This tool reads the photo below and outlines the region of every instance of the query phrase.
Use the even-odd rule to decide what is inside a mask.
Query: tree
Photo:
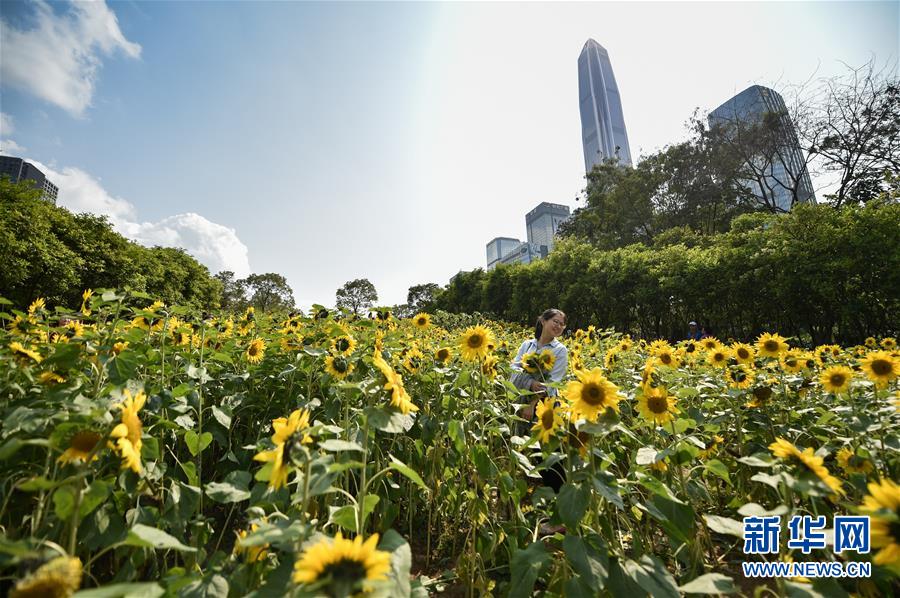
[[[222,295],[220,303],[220,307],[225,310],[232,311],[238,311],[243,310],[246,306],[247,301],[246,296],[246,279],[234,279],[234,271],[221,271],[214,276],[222,285]]]
[[[412,314],[433,309],[434,300],[441,290],[439,285],[435,283],[427,283],[412,286],[408,289],[407,304]]]
[[[349,310],[356,315],[361,315],[373,305],[378,299],[377,292],[374,286],[368,279],[362,278],[347,282],[340,288],[336,292],[336,304],[339,309],[343,308]]]
[[[815,160],[816,174],[837,179],[833,191],[825,196],[837,208],[843,204],[866,202],[886,190],[884,173],[900,171],[900,80],[887,69],[878,72],[874,60],[858,68],[849,68],[845,75],[823,80],[805,99],[801,88],[795,119],[799,122],[800,135]]]
[[[284,276],[276,273],[265,273],[263,274],[252,274],[237,283],[243,285],[250,295],[249,302],[256,309],[263,312],[282,310],[289,311],[294,309],[295,303],[292,291]]]

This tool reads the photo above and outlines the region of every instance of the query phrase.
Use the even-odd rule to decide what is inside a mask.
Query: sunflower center
[[[846,378],[844,374],[840,373],[835,373],[830,376],[829,381],[832,386],[839,387],[844,385]]]
[[[892,371],[892,364],[888,360],[882,359],[877,359],[871,362],[871,369],[874,374],[878,376],[885,376],[889,375]]]
[[[340,338],[336,343],[336,347],[340,352],[344,352],[348,350],[349,346],[349,341],[344,338]]]
[[[755,398],[761,401],[765,401],[769,399],[773,392],[771,388],[764,386],[755,388],[752,392]]]
[[[748,359],[750,355],[749,356],[749,352],[745,347],[744,349],[743,347],[738,349],[737,354],[740,359]]]
[[[595,383],[588,383],[583,385],[581,395],[581,399],[590,405],[594,406],[602,404],[605,397],[604,391],[600,386]]]
[[[417,324],[420,326],[424,326],[426,323],[426,319],[424,318],[420,318],[417,320]]]
[[[481,347],[483,343],[483,337],[479,334],[476,333],[469,336],[467,340],[467,344],[469,348],[476,349]]]
[[[365,564],[359,561],[344,558],[344,559],[326,566],[323,572],[324,575],[330,575],[334,581],[354,584],[365,579],[367,575]]]
[[[259,347],[256,344],[252,344],[248,349],[248,353],[250,356],[254,356],[258,355],[259,351]]]
[[[449,352],[445,349],[440,349],[437,356],[439,360],[443,361],[449,358]]]
[[[786,365],[791,368],[792,368],[796,367],[797,363],[797,359],[790,358],[785,360]]]
[[[747,377],[746,373],[742,370],[738,370],[732,373],[732,377],[735,382],[741,382],[746,381]]]
[[[659,358],[662,363],[666,365],[670,365],[672,361],[672,356],[668,353],[662,353]]]
[[[779,342],[772,340],[767,340],[764,344],[765,350],[769,352],[777,352],[779,348]]]
[[[95,446],[100,439],[99,435],[93,432],[83,431],[78,433],[71,439],[70,446],[74,449],[84,452],[90,452]]]
[[[900,522],[894,521],[889,524],[888,528],[889,534],[893,539],[893,544],[900,544]],[[896,513],[900,518],[900,512]]]
[[[715,353],[713,357],[714,361],[718,362],[723,361],[725,357],[723,353],[719,352]]]
[[[692,343],[688,343],[685,348],[685,352],[691,353],[695,352],[696,348],[696,346]]]
[[[552,409],[548,409],[544,411],[541,417],[541,421],[543,429],[549,430],[554,427],[554,413]]]
[[[343,373],[347,371],[347,364],[346,360],[342,359],[335,359],[332,364],[335,370],[339,372],[339,373]]]
[[[648,398],[647,403],[648,409],[652,412],[656,414],[661,414],[667,412],[668,408],[668,402],[666,396],[652,396]]]

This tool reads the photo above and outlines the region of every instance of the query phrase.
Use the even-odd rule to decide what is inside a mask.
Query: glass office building
[[[711,112],[708,117],[709,127],[724,126],[738,131],[742,127],[751,127],[761,122],[766,114],[776,114],[781,122],[780,129],[783,133],[778,142],[778,147],[772,151],[770,156],[760,156],[752,162],[752,170],[758,173],[757,180],[744,180],[743,185],[763,202],[782,211],[789,211],[794,203],[796,194],[796,202],[815,202],[815,194],[793,125],[788,114],[784,100],[776,91],[759,85],[754,85],[736,95]]]
[[[607,50],[591,38],[584,45],[578,60],[580,114],[581,118],[583,147],[586,172],[590,172],[594,166],[610,158],[617,158],[620,164],[630,166],[632,162],[624,120],[620,96]]]
[[[526,225],[528,242],[538,248],[541,257],[546,257],[553,248],[554,239],[559,227],[570,215],[570,208],[564,205],[543,202],[526,214]]]
[[[486,247],[487,269],[491,271],[497,264],[501,263],[502,258],[516,250],[521,245],[521,241],[518,239],[501,237],[497,237],[488,243]]]

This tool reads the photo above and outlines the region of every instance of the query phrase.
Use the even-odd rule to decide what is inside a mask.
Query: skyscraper
[[[568,206],[543,202],[526,214],[526,225],[528,242],[537,247],[541,257],[545,257],[553,247],[554,239],[560,224],[569,218],[570,210]]]
[[[629,166],[632,164],[619,91],[616,82],[607,50],[592,39],[588,39],[581,52],[578,61],[580,113],[581,118],[583,147],[586,172],[590,172],[594,166],[610,158],[617,158],[620,164]]]
[[[24,180],[30,180],[34,182],[34,187],[42,191],[41,199],[49,201],[56,204],[58,192],[58,187],[46,178],[42,171],[30,163],[20,158],[9,156],[0,156],[0,175],[7,175],[14,184]]]
[[[788,212],[795,202],[816,202],[814,191],[793,124],[788,114],[784,100],[776,91],[755,84],[733,97],[711,112],[708,118],[710,127],[725,127],[725,135],[736,135],[764,122],[766,114],[777,117],[774,140],[761,144],[759,155],[748,161],[747,170],[753,177],[742,181],[743,186],[767,205]]]

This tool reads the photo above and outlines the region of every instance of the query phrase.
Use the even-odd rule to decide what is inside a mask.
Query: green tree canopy
[[[346,309],[357,315],[361,315],[373,305],[378,299],[377,292],[373,284],[366,278],[352,280],[346,283],[336,291],[336,306],[340,309]]]

